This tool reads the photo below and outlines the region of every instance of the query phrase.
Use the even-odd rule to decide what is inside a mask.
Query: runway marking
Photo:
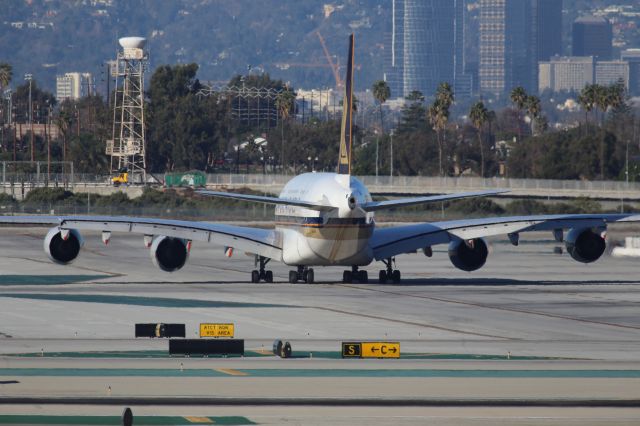
[[[370,291],[399,296],[410,297],[447,303],[464,305],[509,312],[520,313],[567,320],[579,322],[627,329],[640,330],[640,326],[626,325],[580,318],[572,317],[564,315],[543,312],[531,310],[511,308],[486,304],[475,302],[469,302],[452,299],[403,293],[362,287],[351,285],[344,285],[342,286],[366,291]]]
[[[331,378],[352,378],[356,377],[369,378],[463,378],[544,379],[568,378],[577,379],[589,378],[594,379],[640,379],[640,370],[619,369],[575,370],[545,369],[507,369],[503,370],[491,369],[404,369],[398,368],[376,369],[358,369],[354,368],[344,369],[329,368],[323,369],[303,369],[299,368],[285,369],[248,369],[236,370],[238,374],[233,374],[226,369],[190,369],[182,371],[175,369],[138,369],[28,368],[0,368],[0,378],[11,377],[13,381],[17,377],[151,377],[183,379],[187,377],[195,378],[200,377],[241,377],[302,378],[316,377]],[[389,366],[398,364],[393,360],[389,360]]]
[[[305,306],[306,308],[310,308],[348,315],[380,320],[409,325],[446,331],[454,333],[493,338],[516,341],[522,339],[516,338],[482,333],[466,331],[429,324],[391,318],[368,314],[346,311],[338,309],[314,306]]]
[[[212,424],[215,422],[214,421],[207,417],[186,416],[185,416],[185,419],[192,423],[199,423]]]
[[[246,372],[234,369],[227,368],[221,368],[223,369],[218,369],[214,370],[216,371],[233,376],[247,376],[250,374]]]
[[[169,298],[149,297],[118,295],[88,294],[54,294],[22,293],[0,293],[0,297],[54,301],[94,303],[125,305],[160,307],[173,308],[293,308],[298,307],[293,305],[270,304],[208,300]]]

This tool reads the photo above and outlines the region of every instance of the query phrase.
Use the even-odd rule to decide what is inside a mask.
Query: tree
[[[477,132],[478,142],[480,150],[481,162],[480,173],[481,177],[484,177],[485,162],[484,153],[484,148],[482,138],[482,130],[485,125],[489,119],[489,112],[482,101],[477,101],[472,107],[469,114],[470,119]]]
[[[578,102],[585,112],[585,124],[588,124],[588,115],[594,108],[596,104],[596,85],[592,84],[587,84],[581,91],[579,95],[577,100]]]
[[[0,66],[0,91],[6,87],[8,86],[12,79],[13,73],[12,66],[9,64],[1,61]]]
[[[527,105],[528,95],[526,91],[523,87],[519,86],[512,90],[510,94],[510,98],[512,102],[515,106],[518,113],[518,124],[517,122],[518,130],[518,140],[520,141],[522,138],[521,119],[521,115]]]
[[[429,107],[427,113],[428,119],[436,133],[438,146],[438,155],[439,175],[444,176],[443,165],[444,135],[450,114],[450,108],[454,101],[454,95],[451,87],[448,83],[444,82],[438,86],[435,102]]]
[[[279,93],[276,99],[276,106],[280,115],[281,119],[281,160],[282,172],[285,173],[285,151],[284,128],[284,124],[288,119],[293,109],[295,99],[295,95],[288,87]]]
[[[541,106],[541,101],[537,96],[531,95],[526,98],[526,105],[527,111],[530,117],[531,125],[531,133],[535,136],[535,123],[539,120],[542,111]]]
[[[390,96],[391,95],[389,86],[385,81],[379,80],[374,83],[372,87],[373,96],[379,104],[380,122],[380,132],[384,135],[383,109],[383,105]],[[379,156],[379,143],[380,135],[376,139],[376,144],[375,175],[378,176]]]

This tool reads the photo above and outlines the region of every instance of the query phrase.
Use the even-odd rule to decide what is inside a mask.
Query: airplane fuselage
[[[353,176],[330,173],[308,173],[297,176],[287,183],[280,194],[281,198],[325,204],[336,208],[323,211],[312,210],[300,207],[285,205],[276,205],[276,229],[281,232],[283,245],[282,261],[287,265],[324,266],[334,265],[355,266],[368,265],[373,259],[373,253],[369,245],[369,240],[375,227],[374,213],[364,211],[357,206],[372,201],[370,194],[365,185]]]

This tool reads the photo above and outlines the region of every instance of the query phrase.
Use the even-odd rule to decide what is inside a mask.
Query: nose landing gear
[[[305,266],[298,266],[296,271],[289,271],[289,283],[296,283],[299,281],[303,281],[309,284],[313,284],[315,279],[314,274],[314,270]]]
[[[273,283],[273,272],[270,270],[265,270],[266,265],[268,264],[271,259],[260,256],[256,256],[255,261],[256,266],[259,264],[259,270],[253,270],[251,273],[251,283],[258,283],[262,280],[268,283]]]
[[[343,273],[343,278],[342,283],[352,283],[355,281],[364,284],[368,283],[368,274],[366,270],[359,271],[358,266],[352,266],[352,271],[346,270]]]

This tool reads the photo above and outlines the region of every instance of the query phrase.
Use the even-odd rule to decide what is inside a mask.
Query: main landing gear
[[[297,266],[297,271],[289,271],[289,282],[294,284],[299,281],[303,281],[309,284],[314,284],[314,270],[305,266]]]
[[[395,258],[390,258],[382,261],[386,266],[386,270],[381,270],[379,273],[379,282],[383,284],[390,281],[396,284],[401,283],[401,274],[399,270],[394,270],[392,266],[395,266]]]
[[[252,283],[258,283],[262,280],[268,283],[273,283],[273,273],[271,270],[265,271],[265,266],[269,263],[270,259],[260,256],[256,256],[255,261],[256,267],[259,263],[259,270],[253,270],[251,274],[251,279]]]
[[[357,266],[352,266],[352,271],[346,270],[343,273],[343,283],[352,283],[355,281],[364,284],[368,283],[368,273],[364,270],[360,271]]]

